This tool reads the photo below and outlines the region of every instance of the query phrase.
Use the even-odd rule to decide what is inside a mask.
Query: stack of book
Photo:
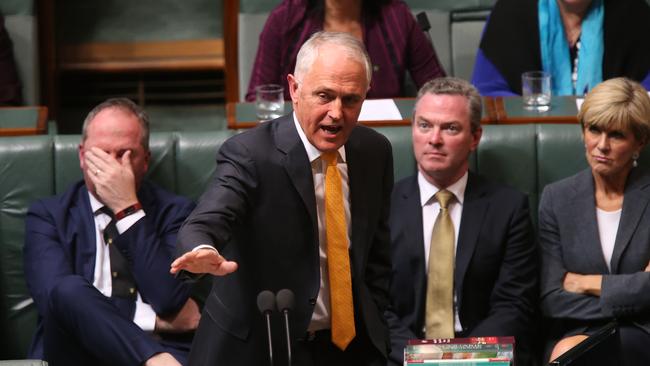
[[[446,365],[455,366],[511,366],[514,353],[514,337],[472,337],[470,338],[449,338],[418,340],[410,340],[404,350],[404,366],[414,366],[442,366]]]

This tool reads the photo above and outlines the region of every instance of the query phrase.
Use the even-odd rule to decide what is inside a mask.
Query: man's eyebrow
[[[320,88],[318,88],[314,89],[313,94],[323,93],[327,93],[330,94],[334,93],[334,90],[330,88],[322,87]]]

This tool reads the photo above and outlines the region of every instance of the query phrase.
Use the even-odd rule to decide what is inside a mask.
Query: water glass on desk
[[[262,122],[278,118],[284,114],[284,97],[283,88],[281,85],[273,84],[264,84],[256,87],[256,96],[255,107],[257,119]]]
[[[524,107],[528,109],[534,109],[540,111],[548,111],[550,106],[551,96],[551,77],[549,73],[542,71],[530,71],[522,73],[522,94]]]

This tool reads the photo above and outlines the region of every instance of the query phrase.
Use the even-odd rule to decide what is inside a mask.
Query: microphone
[[[282,313],[284,318],[285,332],[287,344],[288,364],[290,366],[292,365],[291,347],[291,343],[289,323],[289,312],[293,309],[294,303],[294,294],[291,290],[287,289],[283,289],[277,292],[276,301],[278,310]]]
[[[429,31],[431,28],[430,21],[429,23],[428,17],[425,11],[422,11],[416,15],[416,20],[421,30],[425,33],[425,37],[433,44]]]
[[[273,353],[272,340],[270,319],[270,315],[275,309],[275,296],[272,292],[268,290],[264,290],[259,293],[257,297],[257,303],[259,311],[264,315],[266,322],[267,334],[269,349],[269,361],[271,366],[273,366]]]

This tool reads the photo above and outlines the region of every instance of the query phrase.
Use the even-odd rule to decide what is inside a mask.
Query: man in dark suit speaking
[[[216,276],[190,356],[191,365],[268,365],[268,348],[264,318],[256,308],[256,297],[261,290],[291,289],[295,295],[295,305],[290,315],[293,365],[385,365],[389,333],[382,315],[387,306],[390,268],[389,253],[388,209],[392,184],[392,156],[389,141],[373,130],[357,125],[357,119],[371,79],[371,64],[361,42],[348,34],[318,32],[300,48],[294,74],[288,77],[294,113],[264,124],[229,139],[218,152],[215,179],[179,232],[179,246],[184,254],[172,264],[171,272],[209,273]],[[279,314],[273,314],[272,325],[275,364],[285,363],[287,346]]]
[[[526,355],[536,302],[537,280],[537,262],[527,198],[516,190],[489,181],[468,171],[470,154],[477,149],[481,136],[481,98],[475,88],[465,81],[455,78],[433,79],[423,86],[417,95],[412,130],[413,142],[418,174],[398,182],[393,190],[390,221],[393,272],[391,286],[391,305],[386,314],[391,334],[391,362],[402,365],[404,346],[408,339],[423,338],[446,338],[476,336],[516,336],[516,353]]]

